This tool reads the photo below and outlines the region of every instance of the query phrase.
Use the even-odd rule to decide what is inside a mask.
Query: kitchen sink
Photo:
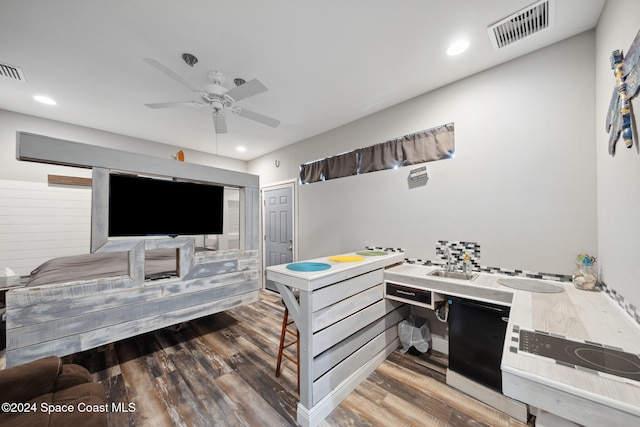
[[[476,279],[478,276],[478,274],[472,273],[468,273],[452,271],[448,271],[439,269],[440,270],[435,270],[427,274],[429,276],[433,276],[443,278],[463,280],[471,281]]]

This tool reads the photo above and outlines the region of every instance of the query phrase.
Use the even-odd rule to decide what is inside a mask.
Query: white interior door
[[[263,189],[264,211],[264,239],[265,269],[269,266],[283,264],[292,262],[294,257],[294,237],[293,233],[294,219],[294,204],[293,199],[294,183]],[[267,280],[265,284],[266,289],[277,291],[274,282]]]

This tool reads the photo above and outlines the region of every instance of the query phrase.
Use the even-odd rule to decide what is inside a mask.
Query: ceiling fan
[[[238,106],[236,102],[241,100],[268,91],[265,85],[256,79],[246,82],[242,79],[235,79],[236,87],[229,89],[224,88],[225,79],[224,75],[217,71],[212,71],[208,74],[209,82],[203,89],[198,87],[194,83],[180,75],[156,60],[144,57],[144,61],[169,77],[190,89],[200,97],[200,101],[169,102],[145,104],[147,107],[155,109],[181,107],[210,107],[212,111],[213,121],[216,134],[227,133],[226,115],[228,111],[243,117],[275,128],[279,125],[280,121]],[[183,54],[182,58],[188,65],[192,66],[199,61],[192,54]]]

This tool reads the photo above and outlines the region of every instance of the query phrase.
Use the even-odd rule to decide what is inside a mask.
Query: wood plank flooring
[[[124,406],[135,405],[134,412],[109,412],[110,425],[135,427],[180,426],[295,426],[297,402],[295,365],[284,359],[282,376],[275,378],[274,373],[283,307],[277,294],[264,290],[258,303],[233,309],[191,322],[179,329],[165,329],[117,342],[110,348],[89,351],[65,357],[65,362],[78,363],[88,368],[96,380],[105,385],[109,401]],[[395,352],[334,410],[321,426],[492,426],[515,427],[523,424],[445,384],[446,356],[434,353],[418,357]]]

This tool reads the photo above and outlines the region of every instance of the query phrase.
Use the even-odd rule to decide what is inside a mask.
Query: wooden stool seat
[[[300,352],[299,331],[295,325],[293,320],[289,320],[289,311],[285,304],[280,340],[275,376],[279,377],[281,373],[281,365],[283,357],[287,359],[296,365],[297,377],[297,391],[299,394],[300,388],[300,375],[299,356]],[[295,356],[294,357],[284,350],[294,345],[296,346]],[[293,338],[287,342],[287,334],[291,335]],[[289,327],[293,325],[295,330]]]

